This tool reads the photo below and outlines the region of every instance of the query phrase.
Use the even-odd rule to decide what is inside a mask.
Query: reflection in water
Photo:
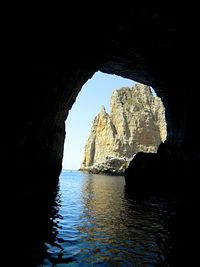
[[[41,263],[48,253],[46,249],[46,243],[53,243],[57,235],[59,230],[53,221],[61,215],[58,213],[59,208],[58,193],[60,192],[57,181],[53,182],[39,190],[35,191],[36,187],[33,191],[36,194],[29,196],[30,191],[24,199],[24,195],[17,196],[18,191],[14,192],[16,197],[11,196],[14,201],[11,202],[11,209],[9,209],[9,217],[5,217],[5,220],[11,228],[0,229],[6,233],[5,229],[9,230],[8,235],[6,235],[6,243],[2,243],[5,249],[5,253],[1,253],[2,266],[17,266],[34,267]]]
[[[36,246],[35,252],[34,259],[37,265],[43,261],[49,254],[47,249],[48,245],[46,244],[54,244],[55,241],[58,234],[59,228],[57,224],[57,220],[62,219],[61,215],[59,214],[60,204],[60,189],[59,185],[57,185],[54,192],[50,196],[46,198],[46,202],[44,207],[40,207],[40,227],[37,227],[38,236]],[[45,202],[44,198],[42,202]],[[33,266],[35,266],[34,263]]]
[[[177,202],[170,202],[163,199],[153,198],[146,200],[134,200],[126,193],[124,185],[124,178],[117,176],[92,175],[79,172],[71,172],[63,171],[60,178],[60,189],[57,195],[55,206],[51,215],[50,220],[51,224],[49,234],[44,242],[45,250],[42,261],[38,266],[138,266],[154,267],[157,266],[171,266],[167,264],[171,249],[170,240],[171,235],[168,227],[168,223],[175,213]]]
[[[86,179],[82,189],[83,209],[81,219],[81,224],[78,228],[82,235],[83,244],[85,244],[82,250],[82,261],[90,263],[109,263],[120,262],[122,259],[121,255],[125,246],[125,238],[124,234],[125,229],[121,214],[123,207],[123,196],[124,180],[120,177],[116,177],[97,175],[91,175]]]

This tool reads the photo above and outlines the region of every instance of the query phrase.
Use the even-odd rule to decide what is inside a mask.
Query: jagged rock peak
[[[110,101],[110,116],[106,111],[104,106],[102,106],[99,113],[94,119],[90,135],[86,143],[85,148],[84,159],[80,169],[95,172],[122,173],[136,153],[141,151],[146,152],[156,152],[160,143],[165,141],[166,137],[166,133],[165,110],[160,98],[156,96],[154,96],[150,87],[142,84],[137,84],[132,87],[133,88],[125,87],[113,91]]]
[[[100,114],[107,114],[105,107],[105,106],[102,105],[100,111],[99,115]]]

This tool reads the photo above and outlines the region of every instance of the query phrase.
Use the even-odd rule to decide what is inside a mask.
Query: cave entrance
[[[166,124],[164,110],[161,100],[156,96],[155,91],[151,88],[136,82],[132,80],[123,78],[120,76],[106,74],[99,71],[94,74],[92,78],[88,80],[82,88],[70,112],[66,121],[66,135],[64,149],[63,164],[62,162],[63,169],[72,170],[78,170],[83,167],[89,167],[94,163],[95,157],[99,157],[99,161],[103,162],[103,158],[107,160],[110,165],[115,164],[123,171],[127,167],[129,162],[126,158],[127,156],[130,161],[133,155],[132,151],[134,147],[137,154],[138,151],[151,152],[155,152],[158,146],[166,137]],[[101,135],[91,137],[91,129],[95,118],[99,120],[99,124],[108,123],[105,125],[97,125],[97,131],[100,131],[100,127],[103,127]],[[135,99],[131,98],[131,88],[142,85],[134,90],[139,92],[134,95]],[[97,142],[90,140],[88,145],[88,138],[95,138]],[[122,103],[113,104],[114,99]],[[143,105],[142,117],[140,119],[141,109]],[[104,134],[106,140],[100,140]],[[131,117],[138,117],[135,122]],[[115,98],[113,91],[118,92]],[[96,152],[91,146],[95,146]],[[122,151],[122,155],[120,155],[120,148]],[[109,134],[111,138],[109,141]],[[111,151],[113,149],[116,151]]]
[[[89,135],[93,120],[100,110],[101,106],[105,106],[106,111],[109,113],[110,111],[110,98],[114,90],[123,87],[123,86],[132,87],[136,82],[132,80],[124,78],[120,76],[108,74],[99,71],[94,74],[92,78],[87,81],[83,86],[74,103],[72,108],[69,112],[68,118],[65,123],[66,129],[66,135],[65,139],[63,161],[62,163],[63,169],[78,170],[81,166],[83,160],[84,150],[85,145]]]

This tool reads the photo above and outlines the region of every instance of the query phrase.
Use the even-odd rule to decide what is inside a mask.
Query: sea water
[[[52,214],[50,218],[51,224],[48,237],[44,241],[44,250],[40,256],[40,262],[38,266],[128,266],[144,267],[167,266],[171,251],[171,234],[168,225],[169,220],[175,215],[176,208],[173,202],[160,197],[151,197],[139,199],[131,196],[126,192],[124,176],[95,175],[84,172],[78,171],[63,170],[60,176],[58,189],[52,209]]]

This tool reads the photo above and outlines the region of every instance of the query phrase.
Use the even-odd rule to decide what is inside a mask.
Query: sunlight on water
[[[124,184],[124,177],[114,176],[94,175],[76,171],[63,171],[60,176],[59,191],[55,203],[53,215],[50,219],[52,223],[50,236],[45,243],[46,250],[42,262],[39,266],[138,266],[143,266],[152,267],[169,265],[163,265],[167,259],[170,249],[170,234],[167,228],[168,217],[173,216],[173,206],[161,199],[138,200],[138,201],[132,199],[126,194]]]

